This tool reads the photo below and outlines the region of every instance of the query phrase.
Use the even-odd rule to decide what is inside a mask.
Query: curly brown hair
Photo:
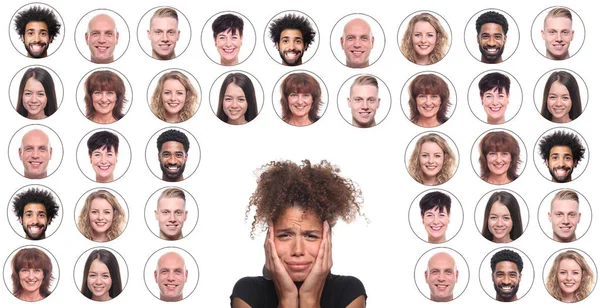
[[[340,175],[340,169],[336,166],[325,160],[313,165],[309,160],[303,160],[300,165],[290,161],[272,161],[258,169],[257,187],[249,200],[246,212],[246,219],[248,219],[252,206],[257,207],[250,235],[252,239],[256,234],[256,229],[266,230],[268,223],[276,221],[289,207],[299,207],[306,213],[313,214],[322,221],[327,221],[332,228],[340,218],[346,222],[352,222],[357,215],[362,216],[361,207],[363,201],[362,192],[356,183],[351,180]]]

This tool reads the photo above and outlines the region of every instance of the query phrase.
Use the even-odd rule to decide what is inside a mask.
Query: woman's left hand
[[[314,264],[309,274],[306,279],[302,284],[299,290],[299,300],[301,308],[308,307],[320,307],[320,301],[326,279],[329,274],[333,264],[332,257],[332,245],[331,234],[328,222],[324,220],[323,225],[323,238]]]

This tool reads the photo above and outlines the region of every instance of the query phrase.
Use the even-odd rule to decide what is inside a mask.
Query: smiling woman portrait
[[[400,44],[400,49],[403,55],[411,62],[421,65],[428,65],[437,63],[446,55],[449,45],[449,38],[448,34],[438,19],[433,15],[429,13],[421,13],[411,18],[402,38]]]
[[[85,263],[81,287],[81,293],[86,297],[95,301],[108,301],[120,295],[122,291],[122,284],[119,265],[116,257],[109,250],[103,249],[94,249],[89,255]]]
[[[434,133],[430,133],[422,136],[418,139],[407,163],[408,172],[415,181],[428,186],[444,184],[453,176],[456,171],[457,165],[457,159],[452,149],[444,138]]]
[[[594,288],[595,282],[594,276],[594,271],[583,256],[575,250],[566,250],[557,255],[552,264],[546,280],[546,287],[551,296],[562,302],[569,303],[578,302],[588,297]]]
[[[24,117],[31,119],[43,119],[49,117],[57,111],[58,107],[55,86],[52,76],[49,72],[42,68],[38,67],[34,67],[26,70],[21,80],[19,87],[16,111]]]
[[[198,93],[193,84],[186,75],[179,71],[170,71],[165,73],[161,76],[151,97],[150,108],[156,117],[163,121],[170,123],[178,123],[183,122],[191,118],[195,113],[199,105]]]
[[[320,107],[323,103],[322,98],[322,91],[318,81],[312,76],[306,73],[291,73],[281,82],[281,97],[282,119],[287,123],[294,126],[307,126],[319,120]]]
[[[123,232],[127,219],[125,212],[114,195],[107,191],[101,189],[89,194],[81,211],[77,220],[77,226],[82,235],[91,240],[97,242],[105,242],[110,241],[116,238]]]
[[[361,215],[362,192],[350,179],[341,177],[339,168],[326,161],[313,165],[307,159],[299,165],[289,161],[275,161],[265,165],[261,168],[257,187],[250,199],[246,213],[247,218],[253,206],[256,210],[250,236],[254,238],[256,230],[267,230],[264,244],[265,258],[263,276],[242,278],[235,284],[231,297],[231,307],[237,308],[260,307],[345,307],[358,308],[366,306],[366,291],[361,281],[355,277],[334,275],[330,271],[333,263],[332,258],[331,229],[339,219],[349,222]]]
[[[127,101],[125,97],[126,88],[122,79],[114,72],[107,70],[100,70],[90,74],[84,83],[85,100],[85,116],[90,120],[99,124],[108,124],[113,123],[121,119],[124,115],[124,106]]]
[[[440,77],[435,74],[420,74],[413,79],[408,86],[409,98],[408,102],[410,110],[410,121],[421,127],[436,127],[444,123],[448,120],[448,112],[451,105],[450,98],[450,90],[448,84]]]
[[[52,261],[45,252],[37,248],[23,248],[14,255],[11,261],[11,266],[12,272],[11,277],[14,296],[24,301],[33,302],[41,300],[45,298],[51,294],[50,284],[54,279]]]
[[[520,157],[520,149],[519,144],[513,136],[506,132],[502,131],[494,131],[485,135],[481,140],[479,144],[479,153],[480,177],[485,181],[489,183],[498,185],[510,183],[520,176],[517,171],[521,162]]]

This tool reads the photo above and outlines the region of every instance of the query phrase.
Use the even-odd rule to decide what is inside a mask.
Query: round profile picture
[[[202,30],[202,34],[201,41],[203,50],[209,59],[218,64],[225,66],[234,66],[244,62],[250,57],[254,50],[256,45],[256,31],[252,23],[243,15],[237,12],[225,11],[213,15],[205,24]]]
[[[406,17],[399,27],[397,35],[398,46],[401,52],[407,60],[413,63],[421,65],[429,65],[434,64],[442,60],[448,52],[452,44],[452,32],[450,27],[446,20],[440,15],[431,11],[417,11]]]
[[[64,97],[62,81],[56,73],[48,67],[40,66],[28,66],[17,72],[11,81],[9,87],[9,98],[16,111],[25,118],[36,120],[44,119],[54,114],[61,105]]]
[[[148,228],[153,234],[162,239],[171,241],[182,239],[191,233],[195,228],[198,222],[199,214],[198,204],[192,195],[186,190],[179,187],[166,187],[158,190],[151,195],[146,204],[144,212],[146,224]]]
[[[56,52],[61,45],[64,39],[65,29],[65,24],[59,13],[52,7],[44,3],[34,2],[20,7],[12,16],[9,28],[9,35],[12,44],[17,51],[28,58],[44,58]]]
[[[120,295],[123,291],[127,284],[129,276],[127,264],[122,256],[116,251],[107,247],[96,247],[86,251],[80,256],[75,265],[73,275],[75,285],[82,295],[91,300],[96,301],[108,301]]]
[[[147,95],[147,99],[151,112],[159,119],[168,123],[180,123],[186,121],[195,115],[200,105],[202,95],[200,86],[196,78],[190,73],[181,69],[168,69],[160,72],[153,78],[148,87]]]
[[[595,288],[598,275],[596,264],[588,254],[583,251],[572,248],[560,250],[551,255],[544,265],[543,274],[543,279],[547,292],[557,300],[564,303],[574,303],[579,302],[587,298]]]
[[[543,177],[555,183],[565,183],[577,179],[585,170],[588,164],[589,158],[589,148],[586,141],[575,131],[569,128],[563,127],[557,127],[544,132],[541,137],[537,140],[535,147],[536,154],[534,161],[536,168]]]
[[[477,229],[485,239],[495,243],[510,243],[516,240],[523,235],[527,228],[529,223],[529,210],[525,201],[520,195],[513,191],[505,189],[497,189],[489,192],[482,196],[477,205],[474,213],[475,225]]]
[[[127,205],[122,196],[115,191],[107,188],[95,188],[82,195],[78,201],[74,211],[75,223],[81,234],[88,239],[95,242],[106,242],[111,241],[120,236],[126,227],[128,222],[129,213]]]
[[[189,45],[192,36],[190,23],[184,14],[176,8],[166,6],[164,7],[155,7],[144,14],[139,23],[137,29],[137,37],[139,45],[146,54],[154,59],[161,60],[170,60],[179,56],[185,52]]]
[[[582,194],[575,190],[563,188],[552,191],[541,201],[538,211],[538,220],[541,230],[551,239],[560,243],[568,243],[573,242],[583,237],[588,231],[592,221],[592,209],[589,202]]]
[[[151,172],[158,178],[168,182],[177,182],[182,181],[188,178],[195,172],[198,167],[200,162],[201,154],[199,143],[191,133],[181,128],[172,127],[168,127],[157,132],[151,137],[146,146],[146,163]]]
[[[447,191],[439,189],[430,189],[419,194],[413,201],[409,210],[409,224],[414,234],[422,240],[429,243],[438,244],[447,242],[454,238],[462,228],[463,222],[463,209],[459,200],[451,193]]]
[[[523,100],[523,91],[517,79],[509,73],[501,70],[489,70],[480,74],[474,79],[469,87],[468,94],[468,101],[471,112],[480,120],[485,123],[495,125],[507,123],[515,117],[521,108]]]
[[[374,75],[363,74],[361,75],[354,75],[344,82],[340,88],[337,99],[337,106],[341,116],[348,123],[359,128],[367,128],[376,126],[384,120],[389,114],[391,107],[392,99],[389,88],[383,81]]]
[[[316,53],[318,49],[320,41],[319,31],[316,24],[311,17],[300,11],[283,11],[274,16],[268,23],[265,29],[264,38],[264,43],[266,51],[275,62],[280,63],[285,66],[296,66],[308,62]]]
[[[128,79],[118,71],[110,68],[105,67],[89,71],[81,80],[77,89],[77,104],[82,114],[91,121],[98,124],[110,124],[118,121],[125,116],[131,106],[133,99],[133,92]]]
[[[524,297],[531,289],[535,276],[534,266],[528,256],[518,249],[511,247],[502,247],[494,250],[487,254],[480,265],[479,274],[479,278],[481,286],[486,294],[500,302],[511,302],[516,301]]]
[[[10,225],[17,235],[29,240],[41,240],[51,236],[60,227],[64,213],[61,201],[56,193],[46,186],[40,185],[28,185],[21,188],[12,195],[7,208],[7,217]]]
[[[459,162],[459,154],[458,149],[454,141],[444,134],[432,131],[420,134],[414,137],[408,145],[405,154],[405,160],[408,173],[414,180],[424,185],[433,186],[444,184],[452,178],[458,168]]]
[[[564,60],[570,58],[579,52],[585,40],[586,31],[582,20],[576,12],[566,7],[549,7],[538,14],[531,27],[531,40],[537,51],[543,56],[552,60]]]
[[[147,261],[144,268],[144,276],[146,286],[150,293],[158,299],[167,302],[175,302],[183,300],[193,293],[198,284],[199,274],[199,267],[192,255],[188,252],[180,248],[174,247],[165,247],[154,252]]]
[[[53,174],[58,169],[61,164],[63,156],[63,148],[61,140],[54,130],[44,125],[32,125],[25,126],[17,131],[12,137],[10,141],[8,150],[10,163],[15,171],[26,178],[31,179],[42,179]]]
[[[211,87],[210,96],[210,106],[217,118],[225,123],[233,125],[238,125],[245,124],[255,119],[262,110],[264,103],[264,91],[262,86],[258,80],[252,75],[244,71],[230,71],[223,74],[216,79]]]
[[[404,85],[401,94],[401,107],[406,117],[413,123],[421,127],[428,128],[436,127],[442,125],[453,115],[457,102],[457,95],[453,84],[444,76],[436,72],[430,72],[426,71],[413,75]]]
[[[527,150],[523,142],[519,136],[508,130],[504,129],[493,129],[487,131],[480,135],[473,145],[471,151],[471,162],[473,169],[479,178],[490,184],[499,185],[507,184],[517,179],[526,167],[527,159]]]
[[[131,161],[131,149],[129,143],[119,132],[108,129],[96,129],[85,135],[80,142],[77,148],[77,164],[82,173],[89,179],[98,183],[109,183],[119,179],[128,171]],[[87,166],[89,161],[91,166]]]
[[[467,49],[472,56],[483,63],[492,64],[502,63],[510,58],[515,52],[519,44],[520,38],[520,32],[517,24],[513,18],[506,12],[496,9],[485,9],[474,14],[466,25],[464,33],[464,38]]]
[[[350,68],[366,68],[378,61],[384,51],[386,42],[384,30],[377,20],[368,15],[360,13],[355,13],[344,16],[335,23],[330,36],[330,46],[333,54],[340,63]]]
[[[448,302],[460,297],[467,287],[470,279],[470,271],[467,262],[460,253],[453,249],[444,247],[430,249],[420,257],[415,266],[414,275],[415,283],[421,294],[427,298],[435,302]]]
[[[95,64],[109,64],[121,58],[128,48],[130,40],[130,34],[128,25],[121,15],[109,9],[97,9],[89,12],[80,19],[75,30],[75,44],[80,54],[86,59]]]
[[[60,276],[60,272],[57,260],[49,251],[44,248],[39,246],[30,245],[20,247],[11,253],[6,260],[4,266],[4,282],[9,292],[17,298],[23,301],[30,302],[34,302],[42,300],[51,295],[59,283]]]
[[[272,97],[273,107],[280,118],[285,122],[293,126],[307,126],[313,124],[321,118],[327,109],[329,97],[327,89],[321,78],[312,72],[296,70],[282,76],[274,87]]]
[[[557,69],[546,72],[537,82],[534,89],[534,100],[536,108],[545,119],[555,123],[568,123],[578,118],[583,112],[587,106],[589,94],[587,85],[583,79],[576,73],[567,69]]]

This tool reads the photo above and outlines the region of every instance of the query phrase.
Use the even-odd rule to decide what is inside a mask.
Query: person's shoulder
[[[363,290],[363,294],[365,289],[363,283],[357,278],[353,276],[334,275],[332,274],[329,279],[330,282],[334,288],[339,289]]]
[[[367,297],[366,291],[364,285],[358,278],[351,276],[332,275],[332,273],[326,282],[322,297],[321,306],[328,307],[346,307],[356,299],[361,296]]]
[[[247,276],[249,277],[244,277],[238,280],[235,285],[234,288],[234,292],[238,289],[242,288],[243,289],[249,288],[256,289],[264,288],[265,287],[273,284],[272,281],[271,281],[267,279],[262,276],[255,276],[257,277]]]
[[[231,303],[233,303],[234,298],[238,298],[242,300],[251,307],[277,307],[277,297],[275,288],[273,282],[262,276],[258,276],[256,277],[243,277],[236,282],[230,297]]]

